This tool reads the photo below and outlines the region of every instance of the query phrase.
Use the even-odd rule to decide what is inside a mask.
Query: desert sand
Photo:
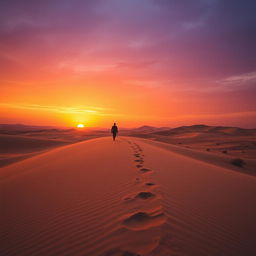
[[[40,154],[57,147],[82,141],[101,136],[106,135],[106,131],[91,130],[87,128],[86,130],[72,129],[59,129],[50,127],[38,126],[16,125],[0,124],[0,167],[2,167],[34,156]]]
[[[175,152],[218,165],[241,172],[250,174],[256,176],[256,129],[247,129],[235,127],[216,126],[198,125],[194,125],[190,126],[183,126],[171,129],[166,127],[156,128],[153,132],[153,127],[144,126],[135,132],[128,134],[138,137],[145,138],[156,141],[163,142],[162,146],[170,149]],[[238,160],[238,162],[233,162],[234,160]]]
[[[69,255],[112,256],[155,255],[159,256],[176,255],[221,255],[225,256],[256,255],[255,221],[256,211],[256,177],[207,161],[203,161],[205,157],[194,151],[193,155],[178,151],[176,146],[134,137],[119,137],[115,143],[108,137],[103,137],[56,148],[0,169],[0,176],[2,191],[3,226],[1,230],[1,255],[43,255]]]
[[[56,140],[44,138],[40,138],[24,136],[16,135],[7,135],[3,134],[5,135],[0,135],[0,167],[2,167],[21,160],[32,157],[40,153],[42,153],[53,148],[68,144],[68,142],[63,140]]]

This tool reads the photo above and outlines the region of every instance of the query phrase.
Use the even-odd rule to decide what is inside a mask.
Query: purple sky
[[[177,118],[190,115],[191,106],[197,102],[207,107],[201,111],[194,111],[191,115],[213,115],[246,113],[255,118],[256,106],[255,100],[256,64],[256,1],[240,0],[128,0],[94,0],[90,1],[74,0],[51,0],[47,1],[23,0],[1,0],[0,5],[0,81],[3,90],[1,101],[5,104],[37,104],[44,105],[63,104],[65,96],[56,103],[39,99],[35,103],[33,90],[44,80],[44,90],[50,94],[50,85],[58,90],[67,86],[63,81],[70,81],[70,85],[81,93],[88,89],[92,96],[96,87],[98,91],[108,91],[124,90],[127,96],[129,88],[134,93],[141,92],[141,88],[160,91],[166,95],[184,98],[188,107],[176,111]],[[30,98],[14,94],[22,86],[24,92],[29,92]],[[118,107],[104,101],[100,107],[114,109]],[[245,126],[256,126],[256,122],[249,119]],[[98,107],[101,100],[95,96],[95,101]],[[118,96],[126,100],[126,96],[119,94]],[[82,81],[85,87],[80,91]],[[74,106],[74,100],[67,103]],[[148,100],[142,96],[141,102]],[[81,101],[77,96],[77,102],[81,105]],[[155,102],[162,101],[160,96]],[[171,104],[169,107],[179,108]],[[124,106],[121,114],[125,114]],[[91,83],[95,84],[93,89]]]

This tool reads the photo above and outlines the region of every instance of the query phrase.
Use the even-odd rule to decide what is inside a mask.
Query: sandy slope
[[[242,167],[236,166],[231,163],[233,159],[235,159],[236,158],[226,154],[224,154],[210,153],[204,150],[204,151],[193,148],[189,148],[178,145],[171,144],[163,142],[155,141],[146,139],[142,139],[143,142],[163,148],[171,151],[180,154],[196,159],[229,169],[256,176],[256,160],[254,156],[254,159],[243,158],[241,158],[245,160],[245,165]]]
[[[61,146],[69,144],[69,142],[67,141],[55,139],[56,140],[44,138],[35,138],[27,136],[13,135],[5,135],[7,134],[1,135],[0,133],[0,167],[28,158],[32,157],[37,154],[41,153],[47,150]]]
[[[255,177],[236,172],[178,154],[156,143],[135,138],[123,137],[113,143],[110,138],[99,138],[59,148],[3,168],[0,173],[3,201],[3,225],[1,237],[1,255],[73,255],[104,255],[108,256],[159,255],[223,255],[227,256],[244,255],[256,255],[255,222],[256,208],[255,204],[256,190],[256,181]]]

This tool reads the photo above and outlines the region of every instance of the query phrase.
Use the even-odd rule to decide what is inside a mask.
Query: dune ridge
[[[256,211],[254,200],[256,193],[256,181],[255,177],[233,171],[176,153],[158,143],[130,137],[121,137],[114,143],[110,138],[104,137],[62,147],[3,168],[0,173],[0,178],[3,195],[4,223],[1,233],[2,252],[6,255],[78,255],[113,256],[196,255],[255,255],[255,238],[252,234],[256,229],[254,222]],[[139,167],[136,159],[142,160]]]

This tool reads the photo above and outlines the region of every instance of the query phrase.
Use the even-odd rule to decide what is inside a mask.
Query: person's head
[[[116,123],[114,123],[114,126],[116,126]]]

